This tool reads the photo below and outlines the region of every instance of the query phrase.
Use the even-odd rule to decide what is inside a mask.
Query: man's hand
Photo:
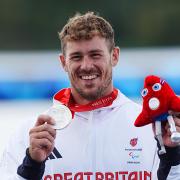
[[[164,145],[170,147],[175,147],[180,144],[174,143],[172,142],[171,137],[170,127],[168,122],[166,120],[164,125],[164,123],[162,123],[162,136]],[[177,132],[180,132],[180,113],[172,112],[172,111],[168,113],[171,115],[172,115],[175,123]],[[155,123],[153,123],[152,126],[154,134],[155,134]]]
[[[171,147],[175,147],[176,146],[180,144],[174,143],[171,141],[171,135],[169,123],[167,122],[163,130],[163,141],[165,146]],[[173,117],[176,127],[176,131],[179,132],[180,132],[180,119],[179,115],[177,115],[174,113],[172,113]]]
[[[51,126],[55,124],[54,120],[49,116],[47,115],[40,115],[38,118],[36,123],[34,127],[30,130],[29,134],[30,138],[30,143],[29,152],[32,159],[38,162],[41,162],[45,160],[50,154],[53,151],[54,147],[54,142],[56,135],[56,130]]]

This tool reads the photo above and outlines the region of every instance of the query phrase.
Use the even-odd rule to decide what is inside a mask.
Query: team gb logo
[[[130,140],[130,144],[133,148],[134,147],[137,145],[138,138],[134,138]]]

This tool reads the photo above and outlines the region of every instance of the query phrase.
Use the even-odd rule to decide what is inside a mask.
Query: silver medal
[[[55,125],[52,127],[57,130],[58,130],[62,129],[66,127],[71,123],[72,119],[72,114],[68,107],[64,105],[60,104],[56,104],[52,106],[46,113],[48,115],[52,117],[55,121]]]

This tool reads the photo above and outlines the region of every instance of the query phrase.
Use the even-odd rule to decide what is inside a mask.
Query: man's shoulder
[[[139,113],[141,111],[142,107],[140,103],[139,104],[138,100],[134,99],[131,99],[122,93],[120,91],[119,94],[117,98],[115,103],[117,107],[121,107],[130,111],[133,111]]]

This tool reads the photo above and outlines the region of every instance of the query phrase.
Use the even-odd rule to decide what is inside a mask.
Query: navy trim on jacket
[[[27,148],[26,153],[26,155],[24,159],[23,158],[23,163],[19,166],[17,170],[17,174],[26,179],[31,180],[41,180],[45,170],[45,161],[41,162],[38,162],[34,160],[30,157],[29,150],[29,148]]]

